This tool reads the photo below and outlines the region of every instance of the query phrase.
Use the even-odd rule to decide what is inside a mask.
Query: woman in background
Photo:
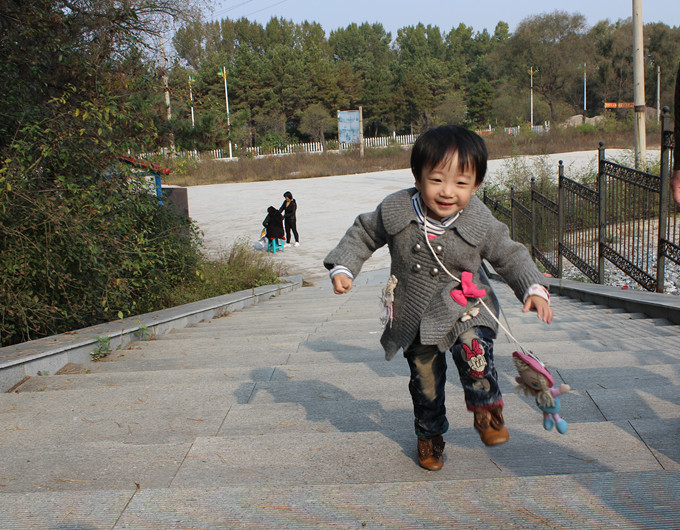
[[[284,201],[279,209],[279,212],[283,212],[284,216],[284,223],[286,235],[286,246],[290,246],[291,242],[291,231],[295,239],[294,246],[299,246],[299,237],[296,225],[296,218],[297,204],[290,191],[286,191],[283,195],[285,200]]]

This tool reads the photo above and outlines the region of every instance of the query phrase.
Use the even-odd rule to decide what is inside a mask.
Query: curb
[[[630,313],[642,313],[651,318],[663,318],[674,324],[680,324],[680,296],[630,289],[623,289],[612,286],[595,284],[557,278],[548,277],[547,280],[550,293],[568,297],[591,303],[606,305],[613,308],[620,308]],[[488,277],[500,281],[504,281],[487,262],[483,262],[483,266]]]
[[[126,318],[118,321],[105,323],[78,330],[6,347],[0,349],[0,392],[6,392],[27,377],[44,374],[54,374],[69,363],[92,363],[90,355],[97,346],[100,340],[108,338],[111,350],[117,350],[136,340],[140,340],[147,334],[157,335],[166,333],[177,328],[183,328],[190,324],[224,315],[229,312],[239,310],[302,287],[302,275],[281,278],[282,283],[264,286],[199,301],[167,309]]]
[[[642,313],[652,318],[663,318],[675,324],[680,324],[680,296],[668,294],[617,288],[617,287],[586,283],[570,280],[548,278],[550,292],[592,303],[601,304],[616,308],[621,308],[630,313]]]

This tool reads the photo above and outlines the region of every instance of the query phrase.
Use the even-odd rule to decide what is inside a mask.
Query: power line
[[[278,2],[265,7],[247,14],[245,17],[251,16],[252,15],[266,10],[287,2],[289,0],[282,0]]]
[[[214,17],[218,17],[250,3],[255,0],[246,0],[240,3],[214,12],[213,15]],[[244,18],[261,12],[272,8],[284,3],[289,0],[282,0],[277,2],[243,15]]]
[[[247,0],[245,1],[240,3],[233,6],[216,11],[214,14],[223,14],[227,13],[252,2],[255,0]]]

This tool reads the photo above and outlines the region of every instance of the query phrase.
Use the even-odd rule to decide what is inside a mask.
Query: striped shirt
[[[412,198],[412,205],[416,214],[421,230],[425,231],[425,225],[427,228],[427,233],[430,239],[438,237],[444,234],[447,229],[456,221],[462,211],[460,210],[452,215],[443,219],[438,221],[426,216],[422,201],[420,192],[416,192]]]

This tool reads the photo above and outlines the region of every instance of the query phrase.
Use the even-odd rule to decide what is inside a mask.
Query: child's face
[[[457,151],[451,158],[445,160],[439,165],[423,172],[420,180],[416,180],[415,185],[421,194],[422,199],[427,209],[427,216],[439,221],[454,214],[466,207],[472,197],[479,187],[476,182],[475,168],[468,164],[461,172],[459,166]]]

